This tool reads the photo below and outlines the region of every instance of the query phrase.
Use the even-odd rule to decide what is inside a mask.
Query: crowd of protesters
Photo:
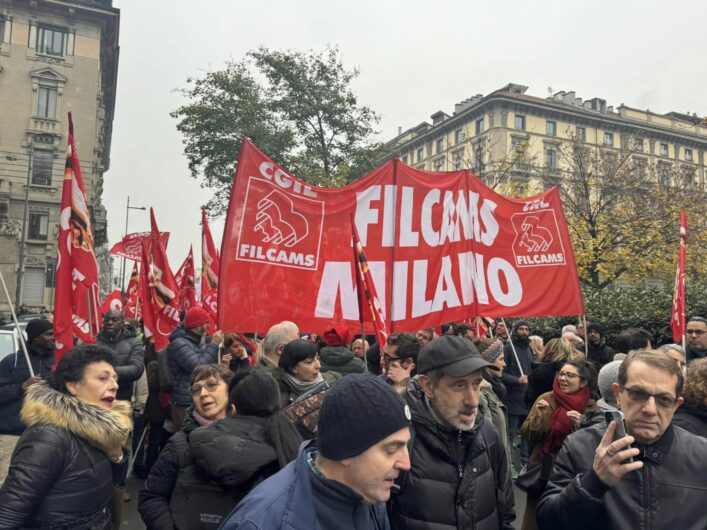
[[[5,357],[0,363],[0,469],[0,529],[33,528],[103,529],[120,527],[124,502],[131,501],[124,487],[130,473],[145,480],[136,505],[147,528],[158,530],[203,528],[246,529],[443,529],[510,530],[518,517],[523,529],[646,528],[706,529],[703,506],[707,487],[707,320],[695,316],[687,323],[687,349],[672,343],[653,349],[651,334],[641,329],[626,329],[608,343],[600,323],[565,327],[554,337],[539,338],[526,320],[491,322],[486,332],[464,323],[392,333],[382,349],[371,336],[354,336],[346,326],[333,325],[319,334],[303,333],[293,321],[274,324],[264,337],[230,330],[213,330],[209,314],[197,306],[186,311],[167,348],[156,353],[136,321],[126,320],[117,310],[106,313],[95,345],[79,345],[62,357],[54,371],[53,323],[43,318],[30,321],[26,330],[31,373],[23,352]],[[526,492],[525,513],[516,513],[513,483]]]

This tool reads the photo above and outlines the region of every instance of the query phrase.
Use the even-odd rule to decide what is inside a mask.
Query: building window
[[[668,155],[668,144],[666,143],[660,143],[660,155],[663,156],[667,157]]]
[[[43,54],[57,56],[65,56],[66,31],[55,29],[40,26],[38,29],[37,44],[36,48],[38,53]]]
[[[555,121],[547,121],[546,124],[546,135],[548,136],[552,136],[552,137],[556,136],[556,129],[557,125]]]
[[[635,141],[635,150],[638,152],[644,152],[644,140],[641,138],[636,138]]]
[[[457,129],[454,134],[455,140],[455,144],[459,144],[460,143],[463,141],[463,136],[462,129]]]
[[[442,139],[438,139],[436,142],[436,152],[437,154],[441,154],[443,152],[444,148],[444,140]]]
[[[418,148],[417,151],[417,161],[419,162],[423,160],[423,148]]]
[[[408,164],[408,155],[404,155],[402,158],[402,162],[405,164]]]
[[[607,146],[613,146],[614,144],[614,134],[610,132],[605,132],[604,135],[604,145]]]
[[[434,161],[434,171],[440,172],[443,171],[444,163],[444,158],[440,158]]]
[[[556,151],[550,148],[545,150],[545,162],[546,168],[551,169],[556,169]]]
[[[527,141],[522,138],[513,138],[514,156],[514,166],[516,170],[524,171],[528,171],[529,169],[527,150],[528,148]]]
[[[30,213],[29,218],[28,238],[33,239],[48,240],[48,214],[44,213]]]
[[[667,164],[661,164],[659,169],[660,175],[660,179],[662,186],[666,188],[670,187],[671,182],[670,181],[670,166]]]
[[[39,87],[38,92],[37,116],[42,118],[55,119],[57,110],[57,90],[53,88]]]
[[[4,41],[5,19],[3,16],[2,16],[0,16],[0,46]]]
[[[476,131],[476,135],[481,135],[484,131],[484,119],[482,118],[476,121],[475,125]]]
[[[478,145],[475,149],[475,173],[479,174],[484,171],[484,150],[482,146]]]
[[[693,161],[692,150],[690,149],[685,149],[685,160],[690,162]]]
[[[579,125],[576,129],[576,139],[581,142],[585,142],[586,140],[586,128],[584,127],[579,127]]]
[[[524,131],[526,128],[526,117],[522,115],[516,115],[515,118],[515,130],[519,130]]]
[[[42,185],[47,186],[51,185],[52,177],[53,153],[49,151],[38,150],[33,152],[32,169],[32,176],[31,183],[35,185]]]

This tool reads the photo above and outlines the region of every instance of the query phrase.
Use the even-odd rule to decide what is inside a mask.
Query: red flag
[[[138,264],[136,261],[134,265],[127,288],[124,314],[125,318],[131,318],[140,319],[140,315],[139,276]]]
[[[202,259],[201,282],[201,297],[202,305],[209,313],[215,323],[217,319],[218,299],[218,281],[220,266],[220,258],[214,243],[204,208],[202,206]]]
[[[118,311],[122,313],[123,309],[123,303],[122,292],[119,290],[114,290],[107,295],[102,304],[100,308],[101,314],[105,314],[113,310]]]
[[[365,320],[372,320],[381,354],[381,363],[383,359],[382,351],[387,341],[388,334],[386,324],[382,314],[381,306],[372,279],[364,251],[352,218],[352,227],[353,243],[355,255],[355,266],[357,286],[360,292],[362,288],[366,297],[368,310],[366,314]]]
[[[143,240],[149,239],[151,235],[150,232],[137,232],[135,233],[127,234],[122,240],[111,247],[110,253],[128,259],[135,261],[140,261],[141,257]],[[170,232],[161,232],[160,236],[164,247],[166,249],[168,243]]]
[[[178,288],[168,262],[165,250],[162,244],[153,209],[150,207],[151,229],[151,236],[149,240],[143,242],[143,265],[145,269],[143,291],[143,315],[146,331],[153,339],[156,351],[163,349],[169,344],[169,335],[179,323],[179,311],[177,307],[177,300]]]
[[[679,260],[676,272],[671,323],[672,332],[674,341],[684,345],[685,339],[685,265],[687,238],[687,225],[686,214],[682,210],[680,218],[681,222],[680,233],[680,241]]]
[[[68,351],[73,348],[75,334],[83,342],[92,343],[100,328],[98,272],[98,266],[95,256],[91,220],[75,144],[72,117],[69,112],[69,134],[63,186],[58,241],[58,260],[56,272],[55,306],[54,313],[54,335],[56,343],[56,363]]]
[[[195,285],[195,277],[193,253],[191,245],[190,250],[188,255],[175,276],[175,280],[179,290],[177,301],[177,306],[180,311],[188,309],[197,305]]]

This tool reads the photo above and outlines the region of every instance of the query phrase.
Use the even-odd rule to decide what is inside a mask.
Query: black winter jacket
[[[672,421],[673,425],[680,427],[692,433],[707,439],[707,408],[701,407],[697,407],[693,405],[685,403],[675,413]]]
[[[170,343],[167,349],[168,362],[172,378],[172,403],[176,405],[187,406],[192,404],[192,398],[189,389],[189,384],[192,371],[198,366],[217,362],[218,347],[212,343],[201,345],[202,337],[188,330],[177,328],[170,335]]]
[[[363,373],[366,369],[363,360],[355,356],[351,350],[343,346],[329,346],[321,349],[319,355],[321,365],[320,369],[322,373],[333,371],[340,373],[343,376],[352,373]]]
[[[25,425],[19,417],[23,402],[23,395],[22,384],[31,377],[24,354],[21,350],[5,357],[0,362],[0,434],[8,434],[19,435],[24,431]],[[54,360],[54,355],[42,356],[35,352],[30,348],[28,352],[35,375],[46,378],[51,371]]]
[[[525,402],[525,393],[527,389],[527,385],[519,382],[519,378],[521,374],[512,347],[510,343],[506,343],[504,350],[504,356],[506,367],[502,376],[502,380],[507,390],[506,396],[503,401],[507,408],[509,415],[514,415],[523,416],[527,415],[529,408]],[[520,361],[523,373],[529,376],[531,370],[531,366],[534,356],[530,346],[529,342],[519,342],[515,334],[512,339],[517,356]]]
[[[134,382],[140,378],[144,370],[145,358],[144,344],[136,335],[135,329],[127,328],[122,328],[118,334],[112,337],[104,335],[101,331],[96,337],[96,343],[106,346],[114,352],[115,368],[118,378],[119,387],[116,398],[120,400],[129,400],[132,398]]]
[[[461,431],[442,426],[433,417],[417,380],[409,382],[406,398],[412,412],[414,434],[411,441],[411,471],[401,474],[399,481],[401,491],[391,498],[390,516],[391,528],[417,530],[426,529],[511,530],[515,518],[513,488],[505,447],[496,429],[478,412],[477,423],[471,431]]]
[[[52,389],[45,383],[37,383],[28,389],[22,411],[22,417],[28,427],[20,438],[13,454],[6,480],[0,490],[0,529],[63,528],[94,530],[109,527],[110,518],[108,509],[113,487],[111,464],[105,452],[96,446],[113,447],[125,443],[130,428],[129,407],[127,403],[114,402],[115,410],[107,410]]]
[[[530,410],[539,396],[545,393],[553,390],[553,384],[556,374],[565,363],[561,360],[556,362],[543,362],[534,364],[532,370],[529,374],[527,388],[525,394],[525,403],[528,409]]]
[[[590,340],[589,340],[587,345],[588,359],[593,362],[598,371],[606,364],[613,361],[614,354],[614,350],[608,346],[602,337],[597,345]]]
[[[555,461],[551,477],[537,507],[538,525],[541,530],[588,530],[598,528],[605,530],[660,530],[664,529],[704,530],[706,524],[704,507],[707,496],[707,440],[671,425],[657,442],[651,446],[641,447],[644,468],[625,475],[614,488],[606,486],[592,470],[595,451],[606,429],[598,426],[579,430],[568,437]]]
[[[205,428],[195,430],[189,436],[189,455],[196,468],[205,476],[214,481],[234,496],[234,506],[254,487],[266,478],[279,471],[278,456],[274,448],[266,441],[264,428],[266,419],[252,416],[237,416],[216,422]]]
[[[138,510],[148,530],[174,530],[174,525],[170,511],[170,500],[180,469],[189,461],[188,446],[188,435],[199,426],[193,418],[193,407],[187,411],[182,429],[170,438],[152,468],[139,494]]]

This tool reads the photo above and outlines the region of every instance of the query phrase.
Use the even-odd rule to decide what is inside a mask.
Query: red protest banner
[[[686,328],[685,321],[685,266],[687,239],[687,222],[685,210],[681,212],[680,243],[679,256],[675,279],[673,305],[671,319],[671,328],[674,342],[678,343],[685,344],[685,332]]]
[[[123,312],[123,298],[121,290],[112,290],[106,297],[100,307],[100,312],[102,316],[110,311],[116,311]]]
[[[583,314],[584,308],[570,239],[557,188],[527,199],[510,199],[495,193],[469,172],[428,173],[392,160],[355,183],[340,189],[315,188],[289,174],[246,140],[241,150],[231,196],[222,246],[219,282],[219,328],[264,331],[273,323],[292,319],[303,329],[320,329],[333,322],[346,322],[355,330],[359,318],[354,266],[351,259],[351,237],[349,218],[352,214],[390,332],[436,326],[439,322],[460,321],[477,316],[539,316]]]
[[[205,208],[202,207],[202,259],[201,282],[201,294],[202,306],[210,315],[214,323],[217,319],[218,305],[218,281],[220,266],[220,258],[212,237],[207,218]]]
[[[151,237],[151,232],[137,232],[126,235],[121,241],[116,243],[111,248],[109,253],[135,261],[140,261],[143,241],[147,241]],[[162,243],[166,250],[170,233],[168,232],[161,232],[160,235]]]
[[[174,277],[178,289],[177,302],[177,306],[179,310],[186,310],[197,305],[195,283],[195,277],[193,253],[193,249],[190,245],[190,251]]]

